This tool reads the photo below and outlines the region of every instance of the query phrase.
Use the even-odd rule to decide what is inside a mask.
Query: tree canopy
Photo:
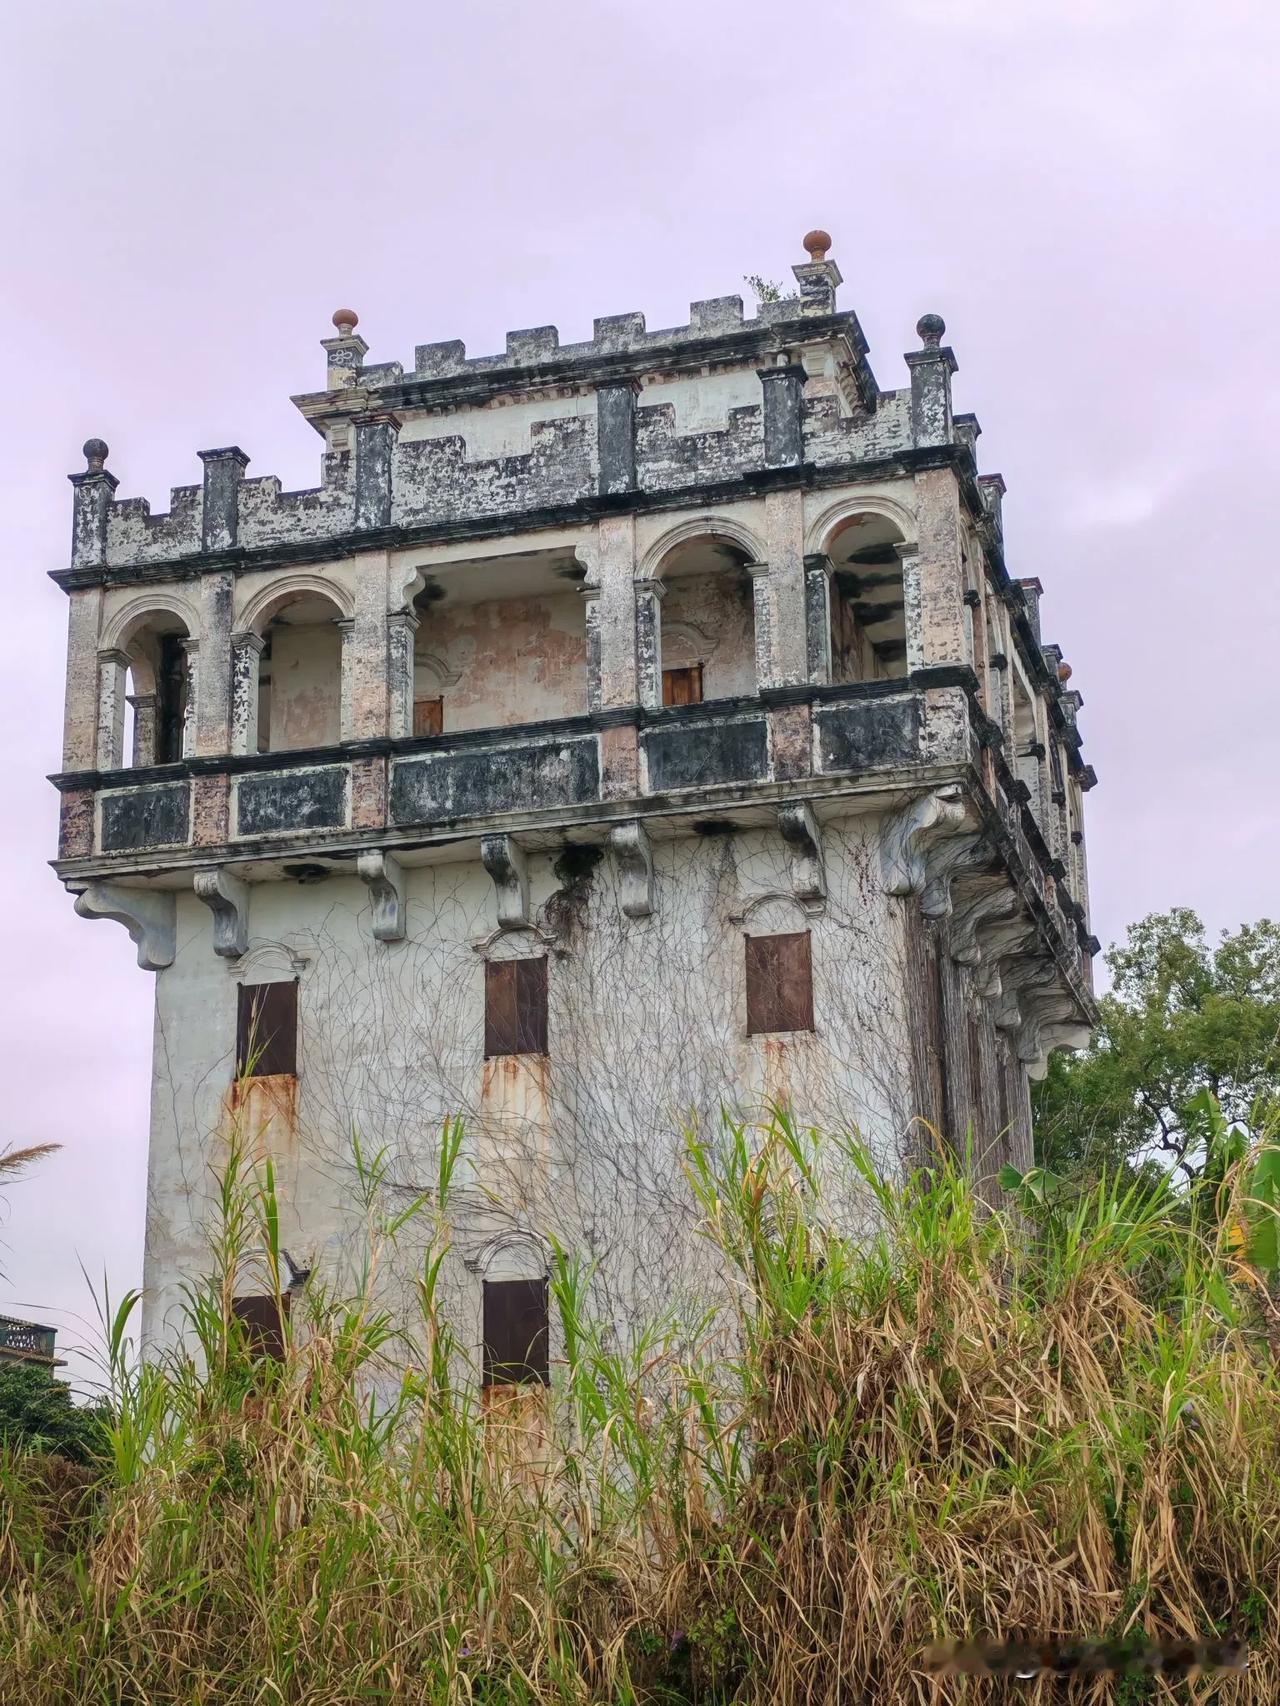
[[[1037,1160],[1057,1171],[1097,1172],[1161,1162],[1191,1179],[1203,1169],[1209,1140],[1206,1090],[1231,1126],[1253,1138],[1261,1137],[1280,1086],[1280,926],[1267,919],[1222,934],[1213,945],[1194,910],[1179,908],[1131,924],[1126,941],[1105,955],[1113,986],[1100,1000],[1100,1022],[1092,1047],[1078,1054],[1053,1056],[1048,1074],[1035,1093]]]

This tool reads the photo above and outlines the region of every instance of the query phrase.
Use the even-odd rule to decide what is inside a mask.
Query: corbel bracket
[[[403,940],[406,932],[406,909],[404,876],[401,866],[395,858],[381,850],[368,850],[358,854],[357,873],[368,888],[372,912],[372,933],[376,940],[389,943]]]
[[[788,847],[792,889],[796,898],[808,910],[818,909],[826,899],[827,888],[820,827],[811,806],[806,801],[784,803],[778,809],[779,828]]]
[[[495,883],[498,927],[503,930],[523,929],[530,927],[528,871],[524,852],[510,835],[501,834],[482,836],[480,846],[481,862]]]
[[[609,834],[609,845],[617,866],[620,885],[620,907],[625,916],[634,919],[649,917],[654,910],[654,885],[652,855],[648,835],[641,822],[634,820],[613,826]]]
[[[75,913],[84,919],[107,918],[124,925],[137,948],[137,963],[143,970],[158,971],[172,965],[176,951],[176,898],[172,892],[133,889],[111,882],[93,882],[75,899]]]
[[[215,954],[228,959],[238,958],[247,951],[249,936],[249,888],[242,880],[236,877],[223,865],[195,871],[193,879],[194,894],[213,912],[213,945]]]
[[[897,895],[923,893],[927,880],[926,856],[932,843],[959,832],[966,821],[966,809],[958,788],[952,787],[922,795],[891,817],[882,828],[880,848],[882,879],[886,892]]]

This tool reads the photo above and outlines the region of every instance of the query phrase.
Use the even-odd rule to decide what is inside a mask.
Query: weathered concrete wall
[[[491,727],[583,714],[587,709],[586,638],[584,600],[576,590],[553,596],[428,605],[415,636],[415,696],[442,697],[445,731]]]
[[[332,622],[301,625],[277,624],[272,631],[269,702],[269,751],[283,751],[336,743],[340,738],[341,670],[341,634]]]
[[[668,580],[661,606],[663,668],[685,667],[699,662],[703,669],[703,697],[707,700],[754,694],[757,688],[752,580],[745,572],[722,571],[708,575],[679,575]]]
[[[882,892],[872,823],[849,818],[824,832],[829,901],[810,917],[789,896],[788,854],[777,832],[700,837],[654,845],[655,910],[648,918],[624,918],[613,860],[578,856],[576,877],[547,857],[528,858],[533,919],[542,933],[494,932],[494,884],[477,862],[409,869],[406,940],[388,945],[372,940],[367,890],[354,879],[331,879],[321,889],[278,881],[251,890],[250,949],[243,962],[222,962],[210,951],[208,912],[190,896],[179,897],[177,959],[158,976],[148,1228],[147,1334],[162,1337],[181,1277],[200,1271],[213,1168],[230,1127],[237,982],[299,976],[301,1052],[296,1104],[270,1087],[271,1125],[251,1109],[259,1140],[279,1162],[286,1201],[282,1240],[295,1259],[341,1265],[354,1239],[349,1134],[353,1121],[369,1149],[388,1146],[396,1185],[413,1189],[432,1178],[440,1122],[461,1116],[477,1184],[495,1200],[466,1196],[456,1214],[455,1243],[464,1258],[497,1235],[552,1231],[602,1266],[600,1295],[618,1316],[666,1302],[696,1259],[677,1157],[680,1130],[691,1114],[714,1124],[720,1103],[751,1113],[769,1098],[788,1101],[799,1120],[860,1126],[894,1165],[912,1106],[900,902]],[[743,933],[760,933],[812,929],[816,1032],[764,1038],[746,1037]],[[545,952],[550,946],[548,1059],[483,1062],[483,957]]]

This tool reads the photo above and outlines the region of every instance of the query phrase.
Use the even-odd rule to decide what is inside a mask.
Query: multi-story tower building
[[[324,388],[294,399],[324,443],[320,486],[287,493],[236,447],[200,451],[202,482],[174,490],[167,514],[117,494],[104,443],[90,439],[76,488],[72,565],[54,575],[71,602],[58,873],[84,915],[125,923],[156,989],[146,1281],[148,1333],[162,1337],[181,1280],[202,1266],[212,1170],[233,1119],[276,1158],[294,1259],[332,1263],[354,1229],[350,1132],[389,1157],[388,1191],[430,1182],[442,1121],[463,1121],[465,1180],[455,1203],[456,1299],[499,1364],[505,1307],[536,1310],[550,1233],[597,1262],[603,1306],[622,1312],[670,1292],[687,1247],[678,1154],[684,1122],[781,1101],[804,1123],[860,1127],[889,1167],[919,1152],[923,1120],[957,1140],[972,1130],[984,1170],[1029,1156],[1028,1084],[1054,1048],[1083,1042],[1093,1015],[1081,803],[1090,783],[1061,652],[1041,640],[1036,579],[1011,578],[1003,550],[1000,475],[976,472],[977,420],[952,411],[953,358],[936,315],[921,318],[904,388],[880,389],[856,315],[835,305],[840,273],[815,231],[793,295],[745,317],[738,296],[693,303],[688,325],[650,332],[639,313],[597,319],[590,342],[561,346],[554,327],[509,332],[503,354],[468,359],[460,342],[421,345],[412,366],[370,364],[352,312],[335,313]]]

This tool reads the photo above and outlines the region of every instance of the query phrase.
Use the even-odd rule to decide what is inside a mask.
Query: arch
[[[888,520],[899,529],[903,542],[915,540],[917,532],[917,520],[914,513],[893,499],[873,494],[845,496],[825,507],[806,529],[805,554],[825,554],[834,536],[843,524],[861,515],[876,515]]]
[[[180,595],[167,591],[159,595],[152,593],[141,594],[122,605],[104,626],[99,644],[103,650],[128,650],[137,634],[155,617],[169,618],[180,623],[189,638],[199,638],[199,619],[196,610]]]
[[[288,603],[307,595],[322,597],[334,606],[342,619],[352,619],[355,609],[354,598],[347,588],[316,574],[298,572],[275,578],[250,598],[241,611],[235,625],[237,631],[262,635],[272,620]]]
[[[484,1279],[520,1278],[525,1279],[540,1279],[550,1276],[553,1252],[549,1242],[534,1232],[518,1229],[496,1234],[479,1249],[468,1265]]]
[[[680,545],[708,537],[726,541],[744,552],[749,562],[763,561],[766,557],[766,549],[762,540],[750,529],[735,519],[721,515],[711,514],[690,518],[669,529],[646,551],[637,569],[637,580],[659,579],[662,561]]]

